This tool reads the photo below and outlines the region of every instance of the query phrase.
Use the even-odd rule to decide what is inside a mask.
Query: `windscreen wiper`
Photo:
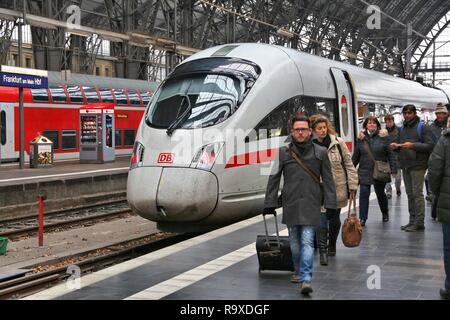
[[[174,122],[170,125],[166,131],[167,135],[171,136],[172,134],[178,127],[183,121],[186,116],[187,115],[191,112],[192,108],[192,106],[188,95],[186,94],[181,94],[179,95],[183,97],[179,107],[181,109],[185,100],[187,100],[188,106],[184,112],[179,116],[178,115]]]

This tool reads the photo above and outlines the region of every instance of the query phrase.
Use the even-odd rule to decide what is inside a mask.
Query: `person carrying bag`
[[[391,173],[396,174],[397,167],[394,153],[389,146],[390,140],[388,133],[386,129],[381,129],[381,126],[377,118],[373,116],[368,116],[363,123],[363,130],[359,132],[358,137],[352,159],[354,166],[358,166],[358,175],[360,184],[359,207],[359,218],[363,227],[368,219],[369,201],[371,187],[373,184],[382,216],[383,223],[389,221],[389,217],[388,200],[385,191],[386,181],[390,181],[391,177]]]
[[[362,227],[356,213],[356,198],[352,193],[349,200],[348,215],[344,222],[342,226],[342,239],[344,246],[349,247],[356,247],[360,244],[362,237]]]

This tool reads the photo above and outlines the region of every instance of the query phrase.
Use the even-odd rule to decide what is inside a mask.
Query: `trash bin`
[[[49,139],[43,136],[37,135],[30,143],[30,153],[29,151],[30,159],[30,167],[35,168],[52,165],[53,163],[53,142]]]
[[[7,250],[8,238],[2,237],[0,237],[0,255],[2,255],[6,254]]]

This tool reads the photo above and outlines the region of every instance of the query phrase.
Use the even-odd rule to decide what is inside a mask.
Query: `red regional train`
[[[146,106],[157,87],[157,83],[140,80],[101,77],[78,74],[71,74],[70,80],[62,82],[60,72],[49,72],[48,78],[49,84],[49,89],[24,89],[24,114],[25,128],[24,135],[26,160],[28,160],[28,143],[39,133],[53,141],[54,159],[75,159],[79,157],[79,110],[81,106],[91,103],[113,103],[115,111],[115,135],[116,155],[131,154],[137,129]],[[19,157],[19,89],[12,87],[0,86],[0,158],[2,162],[16,161]]]

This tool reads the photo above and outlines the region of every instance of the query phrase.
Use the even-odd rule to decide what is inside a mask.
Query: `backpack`
[[[417,134],[419,137],[419,142],[424,143],[423,134],[424,129],[425,125],[426,124],[422,121],[419,121],[418,125],[416,126],[416,130]],[[399,130],[401,133],[404,129],[404,126],[403,126],[399,128]]]

